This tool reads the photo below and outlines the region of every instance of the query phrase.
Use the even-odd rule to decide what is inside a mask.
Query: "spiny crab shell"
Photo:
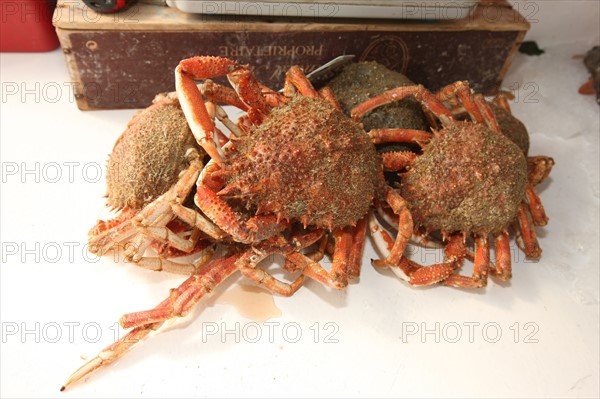
[[[386,91],[397,87],[415,85],[410,79],[401,73],[391,70],[375,61],[364,61],[347,65],[341,73],[331,80],[327,85],[332,89],[343,110],[349,114],[352,108]],[[387,104],[364,116],[362,122],[366,130],[378,128],[403,128],[421,130],[426,130],[428,126],[423,112],[419,103],[414,98],[406,98],[401,101]]]
[[[152,105],[134,116],[128,124],[127,128],[117,140],[107,162],[106,172],[107,192],[107,202],[109,206],[119,209],[126,208],[141,209],[166,191],[178,181],[179,173],[188,166],[185,155],[189,148],[198,148],[178,101],[171,98],[158,96]]]
[[[518,146],[526,156],[528,154],[530,145],[530,138],[527,129],[523,123],[508,111],[500,106],[492,102],[489,103],[502,133]]]
[[[520,202],[523,200],[527,181],[527,167],[525,158],[520,148],[506,137],[491,130],[484,125],[458,121],[449,128],[444,128],[435,135],[422,155],[413,162],[408,172],[403,175],[401,187],[402,195],[408,202],[415,225],[423,226],[431,231],[440,230],[445,233],[462,232],[479,234],[498,233],[515,219]]]
[[[325,101],[319,98],[297,97],[284,106],[274,109],[266,122],[252,129],[251,133],[235,142],[236,150],[229,161],[229,167],[225,175],[228,184],[236,186],[247,208],[259,214],[264,213],[276,214],[282,220],[301,220],[305,224],[333,229],[354,224],[368,212],[378,184],[379,160],[376,150],[369,137],[359,125],[348,118]]]

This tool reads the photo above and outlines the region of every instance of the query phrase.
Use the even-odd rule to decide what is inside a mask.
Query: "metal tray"
[[[258,1],[234,0],[167,0],[167,5],[178,9],[182,12],[209,15],[271,16],[321,18],[366,18],[440,20],[449,20],[466,18],[470,14],[477,4],[479,0],[462,0],[458,1],[444,0],[420,0],[416,1],[404,0],[379,0],[375,1],[361,0],[318,0],[314,1],[300,0],[287,1],[267,0]]]

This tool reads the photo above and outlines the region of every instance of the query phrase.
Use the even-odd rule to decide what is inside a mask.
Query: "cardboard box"
[[[469,17],[458,20],[449,19],[440,21],[258,17],[190,15],[165,6],[138,3],[123,12],[112,14],[98,14],[87,8],[78,0],[60,0],[55,13],[54,21],[74,86],[78,107],[84,109],[142,108],[148,106],[156,93],[174,90],[174,69],[181,59],[197,55],[211,55],[228,57],[253,66],[257,78],[274,89],[282,88],[285,72],[291,65],[300,65],[307,72],[342,54],[355,54],[359,60],[375,60],[410,77],[414,81],[425,85],[432,90],[457,80],[469,80],[476,91],[492,94],[498,89],[515,53],[529,28],[529,23],[505,2],[488,0],[481,3]]]

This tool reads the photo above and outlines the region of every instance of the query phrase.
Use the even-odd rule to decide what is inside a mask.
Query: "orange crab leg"
[[[285,257],[287,253],[294,251],[282,235],[274,237],[270,242],[264,242],[246,253],[238,263],[242,275],[249,280],[263,286],[272,292],[285,296],[291,296],[300,288],[304,280],[304,275],[300,274],[292,283],[286,283],[276,278],[258,266],[259,263],[270,255],[277,253],[282,253]]]
[[[259,85],[261,88],[262,93],[267,103],[272,107],[278,107],[283,106],[287,103],[289,99],[277,92],[276,92],[259,82]]]
[[[243,102],[249,106],[248,114],[254,124],[258,124],[268,115],[272,108],[265,98],[262,87],[263,87],[249,70],[242,68],[244,69],[239,69],[227,75],[228,79]]]
[[[415,286],[425,286],[434,284],[445,280],[461,265],[466,254],[465,242],[465,238],[463,234],[458,233],[450,236],[449,240],[444,249],[445,262],[428,266],[421,266],[416,263],[411,261],[411,267],[413,270],[409,272],[408,276],[410,276],[409,283]]]
[[[406,143],[426,143],[430,141],[432,137],[431,133],[418,130],[397,128],[389,128],[385,129],[374,129],[369,131],[368,133],[373,143],[377,144],[393,142]]]
[[[516,230],[516,240],[517,244],[527,257],[536,259],[541,256],[542,251],[537,240],[537,237],[530,212],[526,203],[522,202],[518,209],[518,227]]]
[[[286,227],[286,223],[282,223],[278,221],[276,216],[272,215],[258,216],[252,218],[245,222],[241,222],[239,217],[224,200],[219,197],[215,192],[203,184],[199,184],[194,199],[196,204],[210,220],[218,226],[224,231],[231,235],[235,241],[248,244],[264,240],[275,235],[281,231]]]
[[[96,225],[88,232],[88,249],[92,254],[103,255],[112,250],[120,243],[128,239],[137,233],[136,229],[131,222],[131,218],[135,217],[135,213],[126,207],[116,218],[106,221],[98,220]]]
[[[512,114],[511,109],[508,100],[509,98],[514,99],[514,97],[511,93],[504,91],[503,91],[499,93],[494,97],[493,102],[502,108]]]
[[[410,278],[409,283],[414,286],[428,286],[445,280],[451,275],[455,268],[453,263],[447,263],[443,263],[435,264],[434,265],[422,267],[417,270],[413,271],[409,274]]]
[[[341,112],[343,112],[341,105],[339,103],[335,97],[333,90],[330,87],[326,86],[319,90],[319,96],[323,99],[327,101],[336,109]]]
[[[539,184],[547,178],[553,167],[555,163],[552,157],[545,156],[528,156],[527,159],[528,181],[531,186],[535,186]]]
[[[198,302],[204,295],[213,291],[215,287],[235,272],[238,268],[238,261],[242,257],[243,253],[217,259],[199,270],[188,278],[178,287],[171,290],[169,297],[162,302],[156,307],[149,310],[125,314],[119,320],[120,325],[124,328],[130,328],[159,322],[163,322],[174,317],[181,317],[186,315]]]
[[[501,130],[496,119],[495,115],[490,107],[489,103],[484,99],[483,95],[477,94],[473,96],[476,105],[478,109],[483,117],[483,119],[487,126],[494,131],[500,134],[502,134]]]
[[[411,215],[406,202],[396,191],[388,187],[386,198],[387,203],[389,204],[395,214],[399,216],[399,223],[397,236],[393,246],[388,256],[385,260],[373,260],[372,264],[377,267],[384,267],[398,265],[408,242],[412,236],[413,230],[413,223]]]
[[[292,237],[290,237],[290,241],[295,248],[295,252],[301,250],[319,242],[317,249],[305,255],[305,256],[315,262],[319,262],[324,256],[326,247],[328,243],[328,235],[323,230],[319,229],[305,234],[298,234],[292,233]],[[291,272],[295,272],[299,270],[299,267],[290,259],[288,259],[289,252],[283,255],[287,257],[286,258],[283,268]]]
[[[440,119],[445,126],[453,119],[451,111],[446,108],[435,96],[421,85],[414,86],[404,86],[389,90],[358,105],[351,110],[351,117],[355,120],[359,119],[368,112],[380,106],[393,102],[399,101],[409,96],[413,96],[417,100],[422,103],[426,110],[430,111]]]
[[[348,277],[350,280],[357,279],[360,274],[364,245],[366,240],[366,216],[358,221],[356,225],[352,230],[352,245],[348,262]]]
[[[496,257],[495,268],[491,268],[490,271],[494,276],[503,281],[507,281],[511,279],[512,275],[511,257],[508,232],[505,230],[498,234],[495,238]]]
[[[455,96],[460,99],[465,109],[474,121],[481,123],[485,120],[479,108],[474,101],[472,96],[470,87],[467,81],[457,81],[443,88],[436,93],[436,98],[440,101],[451,101]]]
[[[214,286],[222,281],[236,270],[235,262],[242,254],[237,254],[217,259],[199,270],[176,289],[172,290],[170,297],[161,302],[157,307],[165,315],[167,309],[175,310],[175,303],[178,307],[177,311],[181,315],[190,310],[201,298],[205,293],[210,293]],[[125,315],[122,319],[126,325],[139,325],[118,340],[104,349],[95,357],[83,365],[70,376],[61,388],[61,391],[78,381],[88,376],[95,371],[109,364],[122,357],[138,344],[149,334],[162,326],[165,320],[176,316],[173,312],[167,317],[159,318],[152,314],[157,321],[152,322],[144,318],[143,312],[129,316]],[[181,294],[185,294],[186,303],[181,300]]]
[[[286,254],[287,259],[296,264],[297,268],[303,271],[303,274],[332,288],[341,289],[347,286],[348,282],[348,263],[352,248],[352,231],[348,228],[340,228],[333,232],[335,240],[335,248],[333,256],[333,261],[329,272],[324,269],[321,265],[307,256],[296,251]]]
[[[248,106],[241,100],[236,92],[232,89],[213,82],[212,80],[207,79],[201,86],[201,93],[207,98],[216,102],[223,103],[229,105],[235,106],[243,111],[248,111]]]
[[[161,323],[155,323],[136,328],[131,331],[112,344],[105,348],[95,357],[76,370],[67,380],[59,390],[63,391],[78,381],[85,378],[100,368],[108,365],[123,356],[144,339],[147,335],[156,330],[163,324]]]
[[[474,267],[472,276],[470,277],[454,274],[450,275],[447,279],[443,281],[443,285],[461,288],[479,288],[487,286],[487,279],[490,262],[490,252],[489,243],[487,237],[478,235],[474,237],[475,243],[475,252]]]
[[[382,160],[384,171],[398,171],[405,168],[409,165],[416,159],[417,155],[409,151],[400,151],[396,152],[382,153]]]
[[[548,223],[548,218],[546,214],[543,206],[541,200],[535,190],[529,183],[526,187],[526,196],[527,200],[533,220],[534,226],[544,226]]]
[[[293,66],[286,72],[286,77],[284,89],[284,93],[295,92],[289,87],[291,86],[298,90],[302,96],[307,97],[319,97],[319,95],[301,69],[297,66]]]
[[[223,161],[222,156],[215,143],[214,138],[217,134],[215,130],[215,125],[210,117],[205,105],[204,100],[194,80],[205,79],[228,74],[241,67],[237,63],[227,59],[216,57],[194,57],[181,61],[175,70],[176,89],[181,106],[185,116],[197,142],[208,154],[216,162],[222,165]]]

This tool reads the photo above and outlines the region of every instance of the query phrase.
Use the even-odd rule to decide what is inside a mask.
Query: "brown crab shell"
[[[527,129],[523,123],[508,111],[494,103],[489,103],[498,123],[502,133],[519,147],[527,157],[530,145],[530,138]]]
[[[242,199],[247,209],[258,214],[276,214],[279,218],[292,221],[297,220],[309,225],[333,229],[354,224],[366,214],[373,199],[378,182],[379,164],[378,155],[369,137],[359,125],[335,109],[326,101],[316,98],[298,97],[286,105],[273,110],[267,121],[236,142],[236,150],[228,161],[229,167],[225,175],[227,184],[232,184],[237,190],[233,197]]]
[[[407,200],[416,226],[420,226],[430,231],[440,230],[445,233],[460,232],[482,234],[497,233],[508,226],[515,218],[520,203],[524,197],[527,174],[527,165],[523,152],[512,141],[481,124],[457,121],[451,126],[437,131],[423,154],[414,161],[408,172],[403,175],[401,190],[402,196]]]
[[[107,206],[119,209],[125,208],[140,209],[168,190],[178,179],[180,172],[188,166],[185,156],[187,150],[197,145],[177,99],[163,98],[134,116],[115,144],[107,162],[106,172],[107,192]]]
[[[351,64],[345,67],[340,74],[330,81],[328,85],[333,91],[336,98],[346,114],[349,114],[352,108],[388,90],[401,86],[410,86],[414,84],[411,80],[401,73],[391,70],[374,61],[369,61]],[[419,102],[412,98],[407,98],[399,102],[388,104],[381,107],[362,118],[362,122],[366,131],[378,128],[401,128],[421,130],[427,130],[428,125]]]

